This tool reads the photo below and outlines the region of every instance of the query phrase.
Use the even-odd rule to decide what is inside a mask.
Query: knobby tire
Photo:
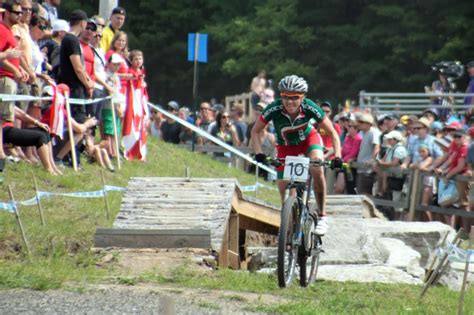
[[[298,260],[300,275],[300,284],[302,287],[306,287],[313,283],[316,278],[320,260],[320,242],[319,237],[315,239],[316,244],[314,245],[317,250],[312,256],[309,256],[307,252],[301,247],[298,254]],[[308,271],[308,263],[309,265],[309,274]],[[306,235],[302,236],[306,238]]]
[[[280,227],[278,239],[278,256],[277,263],[278,283],[280,288],[288,287],[291,283],[295,271],[298,248],[292,245],[292,241],[297,222],[298,204],[297,198],[293,196],[289,196],[285,201],[282,209]]]

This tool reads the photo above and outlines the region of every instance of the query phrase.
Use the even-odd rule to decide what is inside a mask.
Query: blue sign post
[[[193,111],[197,115],[198,97],[198,62],[207,63],[207,44],[208,36],[207,34],[193,33],[188,33],[188,61],[194,62],[194,67],[193,90],[193,104],[194,102]],[[195,134],[193,131],[192,144],[192,151],[194,151],[195,138]],[[197,117],[195,117],[195,121],[197,121]]]

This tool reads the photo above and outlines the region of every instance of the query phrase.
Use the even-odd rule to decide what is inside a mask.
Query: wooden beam
[[[228,247],[228,259],[229,265],[232,269],[236,270],[240,269],[239,246],[239,217],[236,212],[232,211],[229,218],[228,227],[229,234]]]
[[[95,236],[95,247],[116,247],[139,248],[183,248],[187,247],[196,248],[211,248],[211,234],[210,230],[192,229],[161,230],[151,229],[115,229],[97,228]]]
[[[221,249],[219,253],[218,262],[219,266],[223,268],[227,268],[229,264],[228,257],[228,248],[229,250],[228,244],[229,246],[228,238],[229,232],[229,228],[228,224],[227,224],[223,237],[223,239]]]
[[[240,228],[245,230],[249,230],[257,232],[262,233],[273,235],[278,235],[279,228],[256,220],[252,218],[247,217],[243,215],[239,215],[239,220]]]
[[[232,199],[232,205],[236,210],[239,214],[263,223],[271,225],[275,227],[279,227],[280,223],[280,216],[281,212],[279,210],[275,210],[258,204],[243,200],[236,200]]]

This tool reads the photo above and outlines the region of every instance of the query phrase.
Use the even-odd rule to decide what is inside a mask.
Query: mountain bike
[[[281,215],[280,228],[278,238],[278,249],[277,270],[279,287],[283,288],[291,285],[297,264],[299,268],[299,281],[301,286],[305,287],[313,283],[316,278],[319,265],[321,252],[323,252],[321,236],[314,234],[313,232],[318,220],[318,216],[316,212],[310,213],[309,202],[312,189],[312,177],[309,171],[310,165],[327,167],[332,162],[319,160],[311,160],[305,157],[288,156],[285,160],[281,159],[275,159],[270,161],[273,166],[285,165],[284,179],[289,181],[286,187],[284,203],[282,208]]]

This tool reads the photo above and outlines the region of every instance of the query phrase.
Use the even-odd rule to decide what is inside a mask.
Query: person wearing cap
[[[14,58],[4,59],[0,64],[0,94],[4,94],[17,95],[17,87],[19,82],[27,82],[29,78],[28,74],[21,65],[19,56]],[[22,10],[21,5],[16,3],[4,2],[1,7],[5,10],[2,23],[0,23],[0,52],[6,52],[10,49],[16,49],[18,44],[13,32],[12,31],[12,27],[19,22],[22,15]],[[10,123],[14,121],[15,107],[13,101],[8,101],[6,102],[0,102],[0,171],[4,169],[6,155],[3,149],[3,123]]]
[[[407,147],[408,155],[404,162],[402,163],[401,168],[405,169],[409,167],[414,169],[421,157],[420,157],[418,149],[421,144],[425,144],[428,146],[430,154],[433,158],[433,159],[437,159],[443,155],[442,151],[435,141],[435,137],[430,134],[431,123],[426,117],[422,117],[414,122],[412,126],[413,133],[417,136],[413,138],[413,139],[409,146]]]
[[[326,131],[322,128],[318,127],[318,131],[321,137],[325,151],[324,159],[329,159],[333,157],[334,155],[334,151],[332,143],[332,139],[330,135],[326,133]],[[341,135],[341,128],[339,124],[332,121],[332,106],[330,102],[326,100],[322,102],[320,106],[322,110],[323,110],[325,114],[331,121],[334,129],[335,129],[339,136]]]
[[[383,117],[382,121],[383,127],[380,129],[384,131],[380,134],[380,142],[381,144],[379,153],[379,157],[382,158],[386,155],[385,154],[389,147],[384,141],[384,136],[397,128],[398,124],[398,117],[394,114],[388,114]]]
[[[392,199],[395,203],[401,200],[401,191],[405,178],[401,171],[400,167],[407,155],[407,150],[403,144],[405,139],[402,133],[397,130],[392,130],[384,136],[384,140],[387,142],[388,146],[386,153],[382,159],[378,159],[376,160],[378,167],[379,174],[378,178],[382,181],[378,192],[381,196],[386,190],[392,194]],[[394,208],[397,214],[396,217],[398,218],[403,209],[399,208]]]
[[[97,30],[97,25],[94,19],[88,19],[86,29],[81,33],[79,37],[82,50],[84,64],[86,72],[88,76],[94,85],[87,90],[87,95],[92,98],[96,80],[95,69],[95,55],[94,51],[91,46],[91,43],[95,35]],[[94,103],[86,106],[86,115],[90,117],[96,115],[98,103]]]
[[[116,32],[120,30],[123,26],[125,21],[126,13],[125,9],[121,7],[117,7],[112,10],[110,18],[110,22],[108,26],[103,29],[103,36],[101,42],[101,47],[104,52],[107,52],[110,48],[113,38]]]
[[[58,19],[52,24],[52,38],[47,40],[42,44],[41,49],[47,56],[48,61],[51,66],[51,69],[48,73],[52,78],[56,80],[58,79],[60,63],[60,46],[63,39],[70,29],[69,24],[66,20]]]
[[[458,174],[462,175],[468,170],[466,162],[468,148],[467,139],[467,132],[461,128],[453,131],[453,141],[451,149],[451,153],[445,164],[445,168],[438,168],[434,171],[442,176],[442,180],[446,183]],[[459,196],[457,203],[461,209],[468,210],[468,198],[470,187],[470,181],[465,181],[457,180],[456,184]],[[462,227],[468,232],[470,227],[468,218],[462,218]],[[453,216],[451,218],[451,225],[454,229],[457,226],[459,217]]]
[[[176,144],[180,144],[180,140],[179,136],[183,130],[182,129],[181,124],[177,123],[173,118],[166,116],[165,120],[161,126],[161,136],[163,141]],[[169,113],[178,116],[179,107],[178,103],[175,101],[170,101],[167,105],[167,109]]]
[[[80,10],[75,10],[71,12],[70,21],[70,32],[65,35],[60,47],[60,69],[58,78],[58,82],[66,84],[70,89],[70,97],[72,98],[85,99],[91,96],[90,91],[94,87],[94,83],[88,75],[82,61],[84,57],[82,52],[79,35],[86,30],[88,17],[84,11]],[[71,116],[79,123],[83,123],[86,119],[86,109],[84,104],[71,104]]]
[[[358,127],[361,133],[362,140],[356,162],[366,166],[357,166],[357,174],[356,185],[358,194],[364,194],[370,196],[373,194],[373,186],[376,178],[373,168],[373,163],[377,158],[380,148],[380,130],[374,126],[375,124],[373,116],[368,113],[363,113],[357,117]]]
[[[468,62],[466,66],[467,72],[470,80],[466,89],[465,93],[474,94],[474,60],[469,62]],[[474,105],[474,96],[466,96],[464,100],[464,105]]]
[[[217,123],[217,114],[220,112],[224,111],[225,109],[224,105],[217,103],[213,105],[211,109],[211,113],[213,118],[213,120],[210,124],[207,131],[209,134],[214,129]],[[212,141],[211,144],[213,144]]]

